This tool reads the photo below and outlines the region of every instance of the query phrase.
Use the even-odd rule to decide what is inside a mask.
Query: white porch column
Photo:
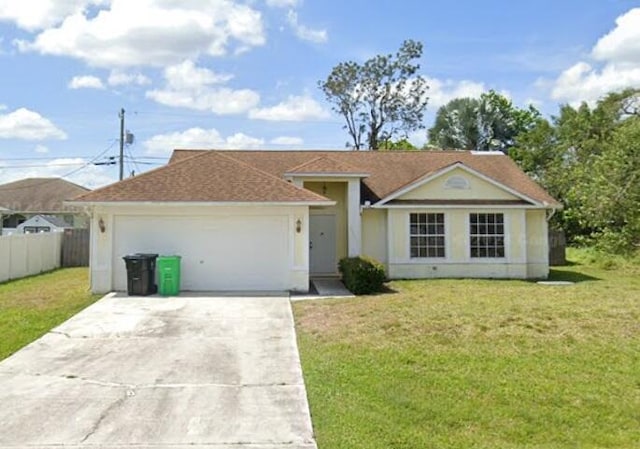
[[[358,178],[348,180],[347,210],[348,208],[348,253],[349,257],[353,257],[361,255],[361,232],[362,228],[361,224],[360,205],[360,179]]]

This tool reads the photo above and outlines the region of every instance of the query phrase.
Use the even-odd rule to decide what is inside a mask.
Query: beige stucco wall
[[[545,277],[548,273],[548,264],[546,256],[546,223],[544,210],[506,209],[477,209],[471,208],[449,209],[389,209],[388,214],[389,246],[388,271],[391,278],[463,277],[518,278],[534,278]],[[446,258],[418,259],[410,258],[409,224],[409,215],[413,212],[443,213],[445,215],[446,251]],[[470,258],[469,217],[470,213],[503,213],[505,221],[505,258]]]
[[[362,214],[362,254],[374,258],[383,264],[387,263],[387,209],[363,209]]]
[[[484,200],[488,199],[509,200],[520,199],[512,194],[460,168],[456,168],[398,197],[398,199],[408,200],[425,199],[436,199],[440,200],[447,199],[457,200],[464,199],[479,199]],[[444,187],[448,179],[455,176],[463,178],[468,182],[469,189],[453,189]]]
[[[548,230],[548,224],[546,218],[546,211],[542,210],[526,210],[527,228],[527,267],[528,269],[527,278],[546,278],[549,273],[549,253]]]
[[[321,181],[303,181],[304,188],[324,196],[336,202],[335,206],[319,207],[311,207],[309,211],[310,215],[336,215],[336,255],[337,261],[347,256],[348,252],[347,215],[347,182],[330,180],[325,182]]]

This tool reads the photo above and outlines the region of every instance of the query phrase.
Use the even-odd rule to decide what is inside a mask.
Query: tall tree
[[[640,243],[640,90],[628,90],[604,96],[593,108],[585,103],[575,108],[568,105],[561,105],[559,114],[548,121],[539,117],[535,125],[517,136],[515,145],[509,152],[510,156],[553,195],[564,203],[564,210],[555,216],[555,224],[561,226],[572,241],[593,241],[602,249],[613,252],[634,251]]]
[[[375,150],[382,148],[383,143],[401,137],[405,137],[409,132],[425,128],[423,119],[428,100],[426,94],[428,87],[426,79],[417,73],[421,66],[415,61],[421,57],[423,49],[422,43],[411,40],[405,40],[396,55],[378,55],[361,64],[351,61],[341,63],[334,67],[326,80],[318,82],[328,101],[332,104],[332,109],[343,116],[346,122],[344,127],[352,140],[347,144],[357,151],[364,148]]]
[[[604,144],[605,148],[584,168],[587,174],[584,178],[585,182],[582,186],[574,186],[572,192],[574,196],[578,196],[582,206],[579,216],[582,224],[590,228],[599,247],[614,252],[631,252],[640,248],[640,117],[633,116],[621,123],[613,132],[610,139]]]
[[[437,111],[435,123],[428,131],[429,143],[435,147],[483,151],[494,150],[506,151],[514,145],[516,136],[525,130],[535,125],[536,120],[540,117],[540,113],[532,106],[522,109],[515,106],[509,99],[494,91],[490,91],[481,95],[480,99],[468,98],[457,98],[452,100]]]
[[[471,98],[456,98],[439,108],[436,115],[434,126],[428,130],[428,135],[429,143],[442,149],[452,149],[475,150],[479,147],[480,135],[480,130],[478,124],[478,116],[480,105],[479,99]]]

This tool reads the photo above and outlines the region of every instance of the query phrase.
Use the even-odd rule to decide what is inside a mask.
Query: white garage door
[[[194,291],[229,290],[285,290],[289,288],[288,276],[291,265],[291,254],[287,216],[215,217],[165,217],[115,216],[114,265],[114,280],[116,290],[126,290],[126,270],[122,256],[134,253],[157,253],[163,255],[181,255],[181,289]]]

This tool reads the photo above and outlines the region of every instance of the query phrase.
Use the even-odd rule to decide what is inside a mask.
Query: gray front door
[[[336,219],[335,215],[310,215],[309,237],[310,243],[310,274],[335,274],[337,271],[336,256]]]

